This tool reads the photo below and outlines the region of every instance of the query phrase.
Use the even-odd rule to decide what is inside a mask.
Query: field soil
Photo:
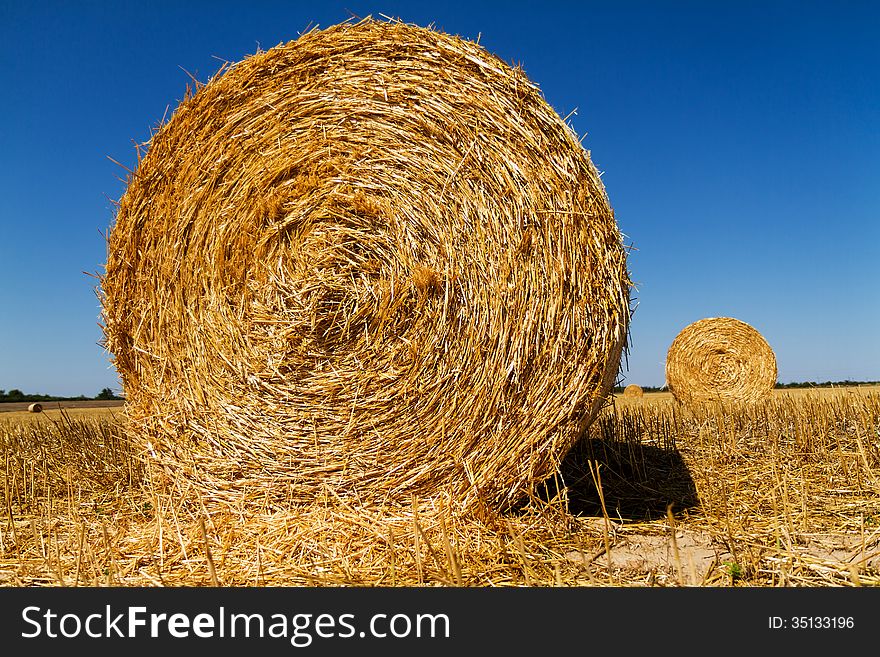
[[[93,409],[123,407],[125,400],[75,400],[73,401],[46,401],[36,402],[41,404],[44,411],[64,409]],[[0,403],[0,413],[15,412],[28,412],[28,408],[33,402],[6,402]]]

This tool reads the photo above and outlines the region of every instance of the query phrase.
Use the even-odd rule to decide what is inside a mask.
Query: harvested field
[[[802,397],[819,398],[846,396],[859,396],[872,395],[880,393],[880,385],[862,385],[860,386],[822,387],[806,388],[775,388],[770,395],[770,399],[781,398],[790,398],[797,399]],[[645,403],[656,404],[675,404],[675,399],[671,392],[664,391],[657,392],[646,392],[641,400]],[[639,401],[617,392],[614,396],[615,404]]]
[[[880,584],[880,389],[783,392],[760,404],[706,407],[691,413],[648,393],[634,405],[619,396],[561,462],[560,472],[509,513],[466,514],[444,495],[406,508],[352,503],[336,498],[329,489],[314,505],[291,502],[288,508],[249,515],[207,510],[161,482],[124,436],[122,419],[69,419],[59,424],[0,424],[0,447],[9,512],[0,524],[0,584],[7,586],[43,585],[130,586],[268,585],[657,586],[847,586]]]
[[[124,405],[124,401],[120,400],[74,400],[70,401],[47,401],[39,402],[42,406],[42,411],[56,410],[63,409],[67,410],[74,409],[91,409],[120,408]],[[5,413],[14,413],[28,410],[28,408],[32,402],[4,402],[0,404],[0,414]]]
[[[112,418],[115,414],[123,412],[124,401],[97,401],[42,402],[43,408],[39,414],[28,412],[28,403],[9,402],[0,404],[0,423],[33,422],[49,422],[62,420],[63,415],[73,418],[82,419],[107,417]]]

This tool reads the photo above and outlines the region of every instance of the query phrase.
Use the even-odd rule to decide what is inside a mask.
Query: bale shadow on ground
[[[570,514],[577,516],[603,516],[602,503],[611,519],[633,522],[655,521],[666,517],[668,507],[676,515],[698,506],[699,500],[696,487],[687,466],[678,450],[671,446],[658,447],[642,441],[640,431],[633,432],[631,426],[619,432],[612,422],[578,441],[563,458],[560,467],[560,475],[551,478],[538,487],[536,494],[539,499],[549,501],[558,496],[562,487],[566,489],[567,507]]]

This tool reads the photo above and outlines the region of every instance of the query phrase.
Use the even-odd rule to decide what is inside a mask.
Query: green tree
[[[110,388],[104,388],[96,397],[96,399],[103,400],[113,400],[118,399]]]

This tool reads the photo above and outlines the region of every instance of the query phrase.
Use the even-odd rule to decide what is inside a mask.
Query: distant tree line
[[[819,382],[810,381],[804,382],[776,383],[776,388],[811,388],[815,387],[819,388],[830,387],[851,387],[863,385],[878,385],[880,382],[876,381],[859,381],[845,380],[832,382],[831,381]]]
[[[12,389],[8,391],[0,389],[0,403],[10,402],[62,401],[113,400],[123,400],[122,396],[118,396],[109,388],[103,388],[94,398],[83,395],[72,397],[53,396],[38,394],[27,394],[18,389]],[[834,381],[816,382],[812,381],[783,383],[777,382],[775,388],[813,388],[836,387],[850,387],[862,385],[880,385],[880,381],[860,381],[844,380],[842,381]],[[668,388],[664,385],[659,387],[649,386],[640,386],[644,392],[665,392]],[[625,386],[619,385],[613,388],[613,393],[623,393]]]
[[[816,388],[839,387],[853,387],[861,385],[880,385],[880,381],[860,381],[845,380],[841,381],[833,381],[817,382],[811,381],[783,383],[777,382],[774,387],[783,389],[792,388]],[[668,390],[665,385],[660,387],[644,386],[640,386],[644,392],[664,392]],[[625,386],[621,385],[613,388],[614,393],[623,393]]]
[[[124,398],[118,396],[109,388],[104,388],[95,397],[90,397],[83,395],[72,397],[67,397],[36,394],[27,394],[18,389],[12,389],[8,391],[0,389],[0,403],[9,402],[61,401],[107,400],[120,400]]]

